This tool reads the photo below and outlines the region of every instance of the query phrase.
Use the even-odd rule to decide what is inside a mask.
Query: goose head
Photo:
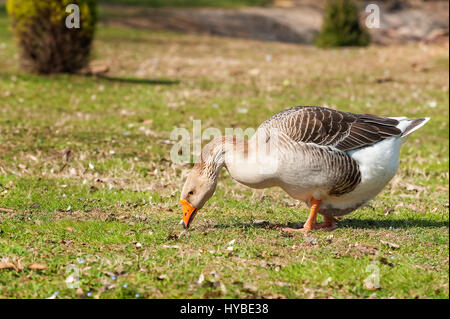
[[[185,228],[189,228],[189,227],[197,213],[211,197],[215,191],[217,183],[217,176],[213,175],[207,173],[207,170],[201,169],[201,165],[196,165],[189,174],[186,180],[181,193],[180,200],[182,207],[182,223]]]

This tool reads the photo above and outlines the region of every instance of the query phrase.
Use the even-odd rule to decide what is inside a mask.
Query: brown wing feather
[[[400,123],[394,119],[365,114],[356,114],[339,111],[323,107],[307,106],[290,108],[276,114],[260,126],[267,129],[276,128],[281,130],[291,138],[298,142],[312,143],[317,145],[330,146],[334,147],[342,151],[347,151],[371,145],[389,137],[401,135],[401,130],[395,127]]]

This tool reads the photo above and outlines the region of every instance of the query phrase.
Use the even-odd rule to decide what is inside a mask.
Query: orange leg
[[[316,222],[317,215],[321,201],[313,198],[311,200],[310,214],[308,219],[301,229],[285,228],[282,229],[282,231],[288,231],[303,232],[315,229],[327,228],[328,229],[334,229],[336,226],[335,220],[331,217],[325,217],[324,223],[318,224]]]

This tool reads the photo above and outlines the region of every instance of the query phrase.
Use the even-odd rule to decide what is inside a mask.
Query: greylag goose
[[[316,229],[333,229],[337,226],[335,216],[345,215],[355,210],[376,196],[394,176],[398,168],[399,152],[405,137],[425,124],[430,118],[409,119],[405,117],[383,117],[372,115],[343,112],[323,107],[305,106],[297,106],[279,112],[260,125],[256,132],[248,141],[233,136],[216,138],[207,144],[202,150],[199,162],[195,164],[188,176],[181,193],[180,201],[183,211],[182,222],[187,229],[198,212],[215,191],[219,173],[222,167],[226,168],[234,180],[249,187],[259,189],[277,186],[281,188],[293,198],[305,202],[310,209],[309,217],[301,229],[284,228],[285,231],[306,231]],[[316,223],[317,214],[324,215],[324,223]]]

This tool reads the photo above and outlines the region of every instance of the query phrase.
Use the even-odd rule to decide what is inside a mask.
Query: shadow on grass
[[[112,82],[124,83],[133,84],[137,84],[158,85],[175,85],[180,83],[180,81],[179,80],[157,79],[146,79],[142,78],[126,77],[113,77],[102,75],[96,75],[95,77],[100,79],[105,80]]]
[[[419,219],[386,220],[368,219],[343,219],[338,222],[338,228],[368,229],[395,229],[418,228],[436,228],[449,227],[449,223],[445,221],[435,221]],[[265,221],[260,223],[244,223],[240,222],[232,224],[219,224],[214,226],[214,228],[224,229],[229,228],[253,228],[276,229],[285,227],[296,228],[301,228],[303,223],[301,222],[296,223],[294,222],[290,222],[286,224],[273,223]]]
[[[259,223],[246,223],[240,222],[232,224],[220,224],[214,225],[214,228],[220,229],[235,228],[242,228],[246,229],[253,228],[276,229],[286,227],[300,228],[302,225],[302,223],[290,223],[286,224],[278,223],[273,223],[266,221]]]
[[[52,80],[58,81],[62,79],[68,80],[75,79],[104,80],[110,82],[114,82],[128,84],[158,85],[176,85],[182,82],[178,80],[162,79],[150,79],[131,77],[115,77],[97,74],[98,75],[71,74],[67,73],[47,74],[23,73],[0,73],[0,79],[5,78],[9,78],[13,77],[22,81],[33,82],[53,81]]]

